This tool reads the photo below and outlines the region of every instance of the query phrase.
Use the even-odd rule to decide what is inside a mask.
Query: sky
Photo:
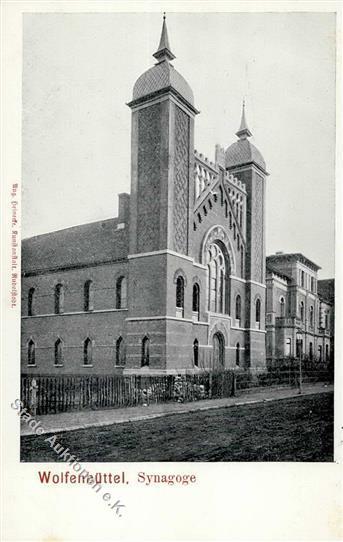
[[[263,153],[268,169],[266,204],[266,235],[267,255],[276,252],[301,252],[321,267],[320,278],[334,277],[335,171],[335,18],[333,13],[167,13],[167,23],[171,48],[176,57],[172,64],[187,80],[194,92],[196,108],[201,110],[195,121],[195,148],[213,161],[216,142],[226,148],[237,139],[235,135],[240,123],[242,99],[246,100],[246,119],[253,136],[250,141]],[[23,47],[22,232],[23,238],[117,215],[117,193],[130,191],[130,147],[131,113],[126,104],[131,100],[133,86],[138,77],[156,62],[152,55],[157,50],[162,22],[161,13],[50,13],[24,15]]]

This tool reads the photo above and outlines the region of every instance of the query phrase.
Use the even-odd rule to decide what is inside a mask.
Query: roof
[[[194,105],[194,95],[189,85],[182,75],[165,59],[142,74],[135,83],[133,90],[133,101],[134,101],[152,93],[165,89],[172,88],[192,105]]]
[[[119,219],[115,218],[81,225],[41,235],[22,240],[22,273],[25,275],[42,271],[55,270],[114,261],[127,257],[128,251],[128,239],[127,228],[115,230]]]
[[[322,269],[318,265],[313,262],[300,253],[290,253],[286,254],[282,253],[283,254],[278,254],[267,256],[266,260],[268,265],[275,263],[296,262],[300,262],[307,266],[307,267],[311,268],[315,271]]]
[[[254,163],[258,166],[266,173],[266,164],[260,151],[247,139],[240,139],[229,146],[225,152],[225,167],[228,168],[234,167],[250,163]]]

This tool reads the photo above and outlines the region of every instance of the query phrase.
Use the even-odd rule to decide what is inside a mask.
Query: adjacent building
[[[266,276],[267,294],[266,317],[266,352],[269,359],[278,359],[299,357],[300,351],[308,360],[328,363],[333,357],[334,315],[334,280],[318,280],[318,271],[320,267],[300,253],[286,254],[279,252],[274,255],[268,256],[266,260]]]

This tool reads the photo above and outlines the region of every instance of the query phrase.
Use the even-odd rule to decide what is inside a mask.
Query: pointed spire
[[[173,60],[175,57],[171,51],[169,43],[167,27],[166,20],[166,15],[164,12],[163,17],[163,22],[161,36],[159,44],[158,49],[153,56],[160,62],[167,60]]]
[[[245,101],[243,98],[243,101],[242,114],[240,127],[236,134],[239,138],[240,139],[245,139],[252,136],[252,134],[248,128],[245,116]]]

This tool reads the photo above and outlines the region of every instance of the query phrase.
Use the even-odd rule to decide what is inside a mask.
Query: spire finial
[[[161,36],[159,44],[158,49],[153,56],[160,62],[167,60],[173,60],[175,57],[170,48],[167,28],[166,19],[166,14],[164,11],[163,16],[163,22]]]
[[[247,138],[252,136],[252,134],[249,129],[247,125],[245,114],[245,98],[243,98],[242,110],[242,114],[240,127],[236,134],[239,138],[240,139],[247,139]]]

